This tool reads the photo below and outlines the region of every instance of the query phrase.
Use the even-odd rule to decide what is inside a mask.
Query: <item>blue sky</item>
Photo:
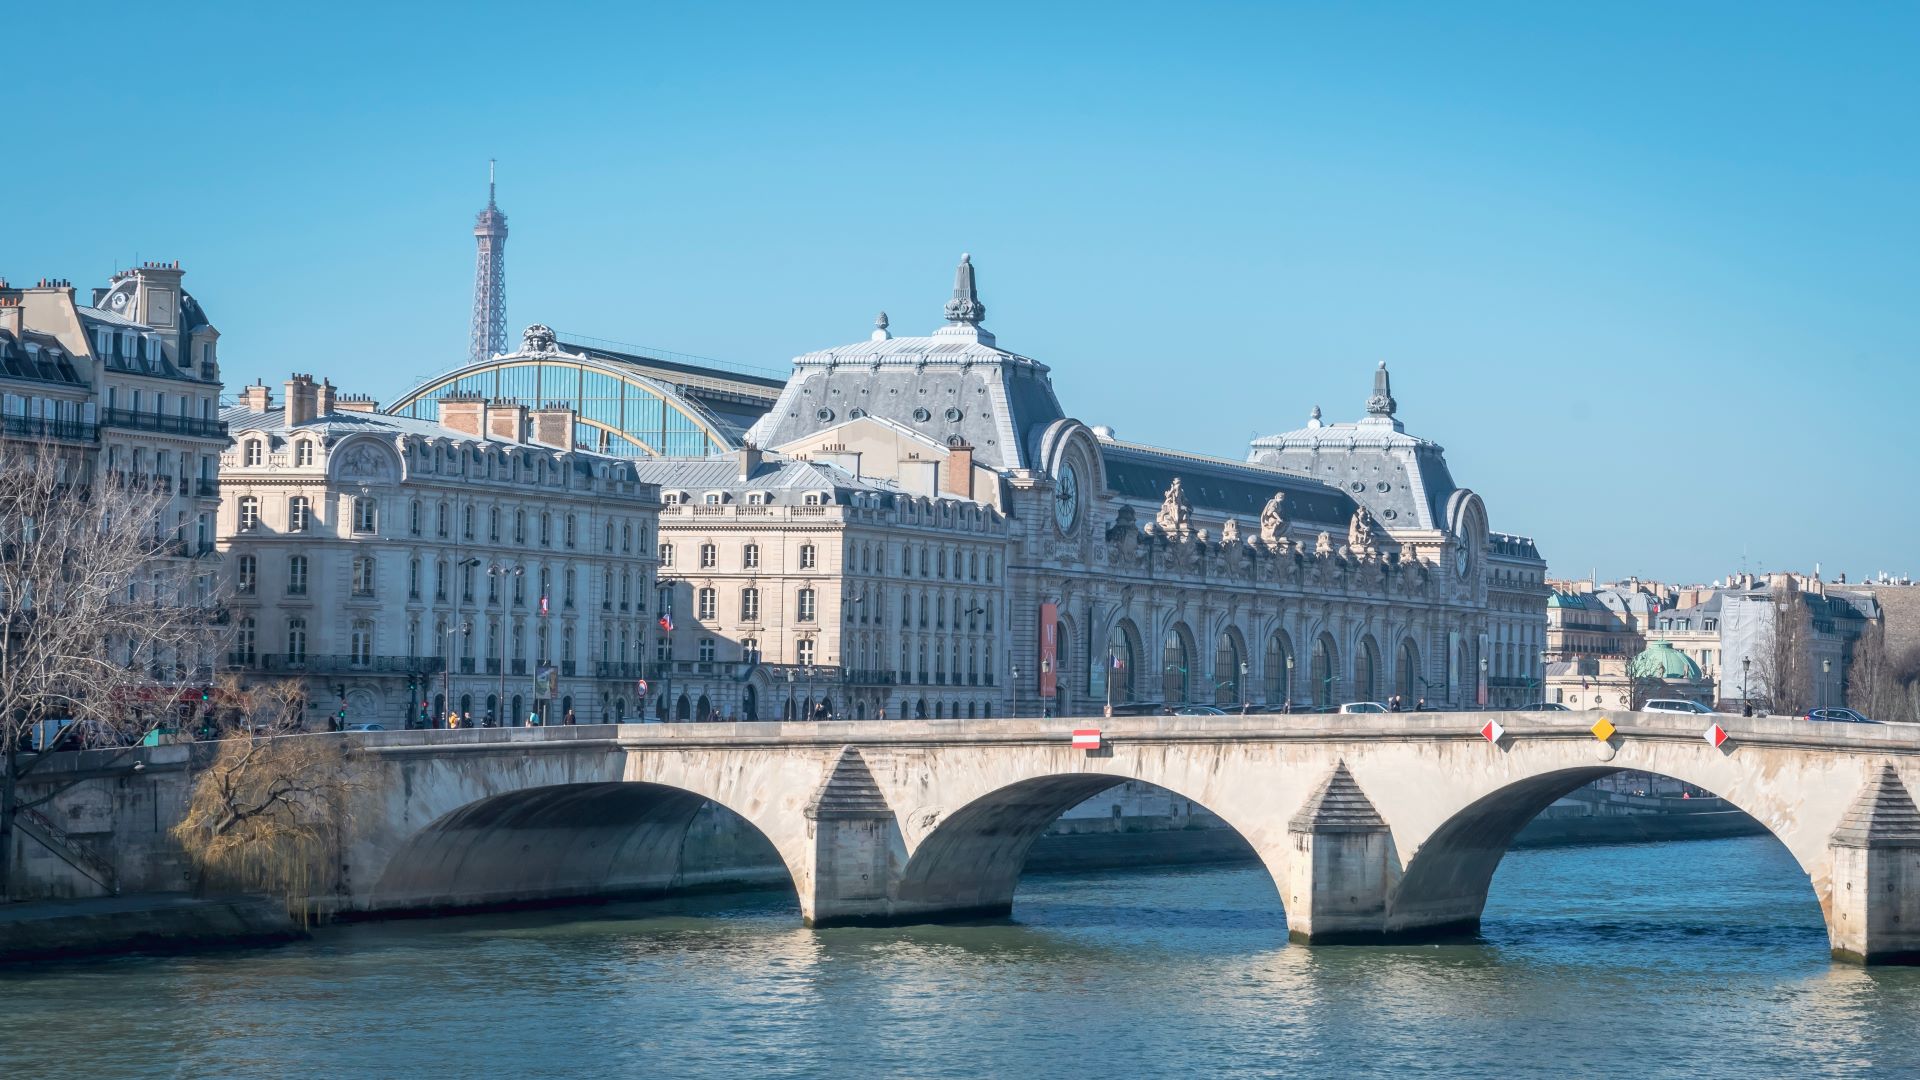
[[[1484,493],[1496,528],[1535,536],[1557,574],[1704,579],[1748,567],[1917,571],[1919,442],[1904,435],[1919,384],[1920,9],[1897,5],[1177,4],[301,6],[203,3],[99,12],[45,3],[10,12],[1,275],[94,283],[139,258],[178,258],[221,331],[228,385],[308,370],[384,400],[464,357],[472,284],[471,215],[484,203],[486,159],[500,158],[512,333],[528,322],[776,369],[803,351],[863,337],[881,308],[905,334],[935,327],[958,253],[971,251],[1000,343],[1049,363],[1068,412],[1137,440],[1239,457],[1249,435],[1297,427],[1316,403],[1335,419],[1360,414],[1376,360],[1388,360],[1407,427],[1446,446],[1458,481]]]

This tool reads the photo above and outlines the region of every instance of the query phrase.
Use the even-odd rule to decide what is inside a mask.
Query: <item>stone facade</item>
[[[827,463],[766,454],[749,448],[715,459],[635,461],[639,476],[661,488],[659,587],[674,629],[656,639],[652,673],[663,689],[653,706],[658,719],[931,718],[999,716],[1009,708],[1009,689],[997,673],[1004,651],[1010,523],[996,509],[968,500],[919,496]]]
[[[642,709],[642,660],[648,647],[657,527],[657,492],[620,460],[532,441],[543,417],[522,407],[456,397],[443,401],[441,424],[379,414],[370,399],[341,397],[329,383],[295,375],[278,404],[264,385],[245,387],[240,405],[226,412],[235,440],[221,462],[223,493],[219,524],[234,630],[230,666],[250,679],[295,678],[306,681],[311,724],[443,725],[450,711],[481,723],[600,722],[636,717]]]

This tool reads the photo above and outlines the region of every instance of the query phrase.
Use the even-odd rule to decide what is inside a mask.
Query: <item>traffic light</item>
[[[211,698],[210,687],[203,687],[200,694],[200,700],[203,705],[209,703]]]

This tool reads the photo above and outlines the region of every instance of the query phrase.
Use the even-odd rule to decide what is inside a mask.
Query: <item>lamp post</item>
[[[1825,707],[1828,696],[1827,689],[1832,666],[1830,658],[1823,658],[1821,663],[1823,676],[1819,693],[1817,699],[1821,707]]]
[[[1749,688],[1749,674],[1751,662],[1750,657],[1742,657],[1742,699],[1744,707],[1750,705]]]
[[[811,664],[803,666],[807,681],[807,699],[806,703],[809,721],[815,718],[816,706],[811,700],[814,689],[815,669]]]
[[[450,625],[447,632],[447,661],[443,668],[443,692],[444,704],[450,716],[454,710],[450,684],[452,664],[455,651],[453,640],[457,634],[466,634],[471,632],[471,622],[462,622],[456,625]]]
[[[1481,656],[1478,664],[1480,675],[1478,699],[1477,704],[1483,707],[1487,707],[1490,694],[1488,688],[1488,674],[1489,666],[1487,657]]]
[[[1012,664],[1010,668],[1011,676],[1011,684],[1014,696],[1013,701],[1013,718],[1019,718],[1020,670],[1017,664]]]
[[[1105,699],[1103,711],[1103,717],[1112,718],[1112,684],[1114,672],[1117,668],[1118,660],[1117,654],[1110,648],[1108,652],[1104,681]]]
[[[499,585],[489,589],[501,596],[500,633],[500,686],[496,714],[502,727],[510,726],[511,720],[507,714],[507,664],[508,608],[504,598],[504,579],[509,576],[520,579],[525,573],[524,565],[505,566],[499,562],[488,565],[486,572],[490,579],[497,578],[502,579]]]
[[[1291,693],[1294,682],[1295,658],[1289,651],[1285,658],[1286,684],[1284,689],[1283,706],[1288,713],[1292,712]]]

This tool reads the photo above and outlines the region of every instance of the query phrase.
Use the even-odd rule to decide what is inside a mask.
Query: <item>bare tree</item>
[[[1920,721],[1920,647],[1912,647],[1897,655],[1891,655],[1886,647],[1884,625],[1872,623],[1855,644],[1853,659],[1847,671],[1847,702],[1851,707],[1876,720],[1913,722]]]
[[[311,895],[345,819],[354,783],[344,740],[318,735],[284,734],[298,729],[304,696],[299,684],[291,681],[231,689],[234,710],[213,761],[196,779],[185,817],[171,831],[196,867],[198,888],[272,890],[290,902]]]
[[[1798,711],[1812,696],[1811,625],[1800,594],[1780,585],[1772,591],[1770,618],[1763,632],[1760,655],[1755,662],[1756,674],[1767,695],[1768,708],[1777,713]]]
[[[171,500],[162,478],[90,473],[82,457],[46,447],[0,442],[0,741],[5,765],[0,770],[0,896],[11,896],[10,864],[17,816],[60,795],[63,786],[22,797],[21,785],[57,750],[134,746],[151,730],[174,717],[183,701],[197,702],[210,672],[219,630],[213,623],[213,566],[190,559],[162,517]]]

